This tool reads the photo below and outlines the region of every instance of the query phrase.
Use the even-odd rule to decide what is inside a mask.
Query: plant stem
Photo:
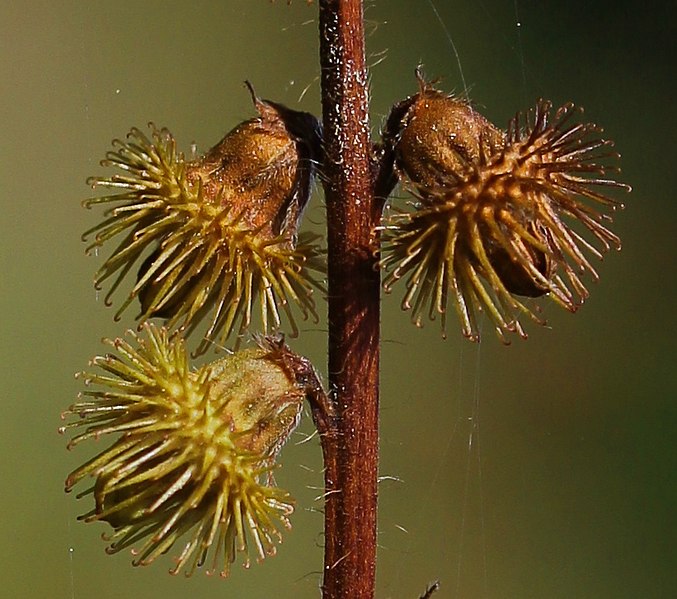
[[[328,234],[329,411],[331,418],[325,419],[325,430],[320,430],[325,463],[325,549],[323,599],[371,599],[374,595],[376,556],[377,479],[378,459],[378,410],[380,279],[374,256],[374,230],[380,211],[374,197],[368,110],[368,77],[365,59],[362,0],[320,0],[320,61],[325,153],[324,168]]]

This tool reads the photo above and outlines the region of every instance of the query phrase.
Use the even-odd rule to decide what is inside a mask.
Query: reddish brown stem
[[[374,595],[375,574],[378,446],[379,307],[379,274],[375,268],[373,231],[378,211],[374,196],[374,183],[370,161],[367,76],[364,45],[363,8],[361,0],[320,0],[320,52],[325,154],[324,169],[328,233],[328,288],[330,417],[321,431],[325,465],[326,504],[325,509],[325,553],[323,589],[323,599],[371,599]]]

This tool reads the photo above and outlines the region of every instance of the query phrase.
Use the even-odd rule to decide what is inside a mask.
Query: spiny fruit
[[[146,323],[144,337],[130,331],[132,342],[122,339],[107,341],[113,352],[93,359],[94,372],[81,374],[87,388],[82,397],[63,414],[72,420],[59,430],[82,429],[69,443],[69,448],[91,439],[103,443],[106,436],[114,436],[113,443],[71,473],[66,480],[67,492],[84,479],[93,478],[93,485],[78,496],[94,495],[94,507],[80,518],[88,522],[103,521],[111,525],[114,532],[106,537],[110,554],[132,546],[136,565],[148,565],[183,539],[172,574],[184,569],[188,575],[206,564],[207,571],[227,576],[238,551],[248,555],[250,544],[259,560],[274,553],[295,504],[287,492],[275,486],[273,474],[278,453],[298,423],[304,398],[322,388],[314,369],[308,360],[292,352],[280,338],[261,337],[257,348],[242,350],[199,368],[190,368],[184,340],[179,335]]]
[[[430,319],[440,316],[444,332],[449,301],[453,304],[461,320],[463,334],[474,341],[479,339],[477,316],[480,310],[486,310],[500,337],[507,342],[506,333],[515,332],[526,338],[519,316],[521,312],[542,323],[537,313],[516,296],[538,297],[545,294],[567,310],[574,311],[589,295],[579,275],[588,272],[595,280],[599,277],[582,250],[600,258],[612,246],[620,249],[620,239],[603,224],[611,220],[608,214],[593,207],[594,202],[611,211],[623,205],[606,196],[598,188],[618,188],[629,191],[630,187],[607,177],[607,172],[618,170],[598,162],[601,158],[618,157],[607,149],[614,144],[596,136],[602,131],[596,125],[574,123],[574,104],[567,104],[553,112],[550,102],[541,100],[523,117],[517,114],[503,133],[465,101],[436,90],[419,75],[420,92],[393,107],[384,132],[384,143],[393,157],[395,170],[403,186],[413,194],[416,201],[411,209],[393,208],[380,227],[382,242],[380,265],[387,271],[383,287],[389,292],[399,279],[405,278],[407,287],[402,304],[404,310],[412,309],[414,322],[420,326],[426,310]],[[577,221],[596,238],[601,247],[595,247],[577,231]]]
[[[124,192],[85,200],[85,207],[111,203],[106,219],[84,235],[96,234],[87,251],[93,251],[114,237],[122,236],[121,242],[94,276],[97,288],[112,275],[117,275],[106,298],[106,303],[136,262],[141,261],[137,282],[117,312],[116,319],[138,296],[141,306],[141,322],[153,317],[165,318],[170,329],[180,324],[190,332],[209,313],[209,330],[197,353],[203,353],[213,339],[223,343],[232,333],[243,334],[251,324],[254,313],[259,313],[264,332],[280,328],[284,312],[294,335],[298,330],[290,304],[296,304],[303,316],[317,318],[312,293],[316,283],[309,271],[323,269],[321,253],[312,236],[298,236],[299,224],[309,198],[316,166],[321,159],[321,126],[315,117],[257,97],[250,85],[252,97],[259,116],[238,125],[205,155],[195,160],[185,160],[169,131],[152,126],[150,138],[134,127],[125,141],[117,140],[101,165],[119,168],[124,174],[89,179],[91,186],[120,189]]]

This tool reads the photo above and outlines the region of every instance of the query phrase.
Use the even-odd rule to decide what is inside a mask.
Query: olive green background
[[[623,156],[623,179],[635,187],[613,227],[624,239],[623,251],[606,257],[588,303],[573,317],[546,303],[547,330],[529,324],[530,340],[502,347],[487,326],[481,347],[469,344],[452,328],[449,340],[441,340],[436,322],[417,331],[398,307],[398,291],[384,300],[378,598],[416,599],[432,579],[442,580],[438,598],[665,598],[677,596],[676,525],[675,229],[675,15],[668,3],[499,0],[478,2],[437,1],[438,11],[456,46],[472,98],[491,120],[502,125],[541,95],[558,103],[571,100],[586,107],[586,118],[601,123]],[[90,444],[69,453],[57,431],[60,412],[74,400],[80,385],[72,376],[102,349],[100,337],[121,335],[133,322],[133,309],[117,324],[92,287],[92,275],[103,257],[85,257],[79,235],[102,216],[82,209],[86,176],[103,172],[98,164],[112,139],[150,120],[170,128],[186,151],[192,141],[203,151],[253,111],[242,81],[249,78],[262,96],[318,113],[319,109],[316,7],[302,1],[230,0],[219,2],[3,2],[0,8],[0,200],[2,208],[1,301],[2,326],[0,420],[0,596],[11,598],[317,598],[322,564],[321,465],[317,439],[298,445],[314,429],[308,417],[285,451],[278,481],[299,499],[293,529],[275,557],[246,571],[236,566],[230,580],[168,575],[169,556],[147,568],[131,568],[129,553],[106,557],[100,536],[105,526],[75,522],[88,505],[62,493],[65,475],[95,450]],[[452,47],[427,0],[368,1],[373,130],[376,136],[391,104],[416,91],[413,69],[420,62],[444,89],[463,89]],[[325,324],[309,325],[292,347],[324,366]],[[319,192],[308,212],[308,227],[320,227],[324,216]]]

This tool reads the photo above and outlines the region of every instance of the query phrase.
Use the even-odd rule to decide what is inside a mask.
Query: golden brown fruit
[[[601,131],[595,124],[573,124],[574,104],[567,104],[552,114],[551,103],[540,100],[524,119],[519,114],[510,122],[507,132],[502,133],[466,103],[435,90],[419,79],[421,91],[393,108],[384,133],[384,142],[391,150],[400,181],[417,198],[412,210],[393,209],[380,226],[382,241],[380,265],[387,271],[383,286],[388,292],[399,279],[405,277],[407,289],[401,307],[413,310],[412,320],[420,327],[424,312],[432,319],[440,315],[444,332],[450,298],[461,320],[463,335],[478,341],[477,311],[486,310],[502,340],[507,332],[527,337],[518,318],[521,312],[542,323],[534,311],[515,296],[537,297],[545,294],[567,310],[574,311],[589,295],[579,275],[587,271],[595,280],[599,277],[581,248],[598,257],[612,246],[620,249],[620,240],[602,223],[611,221],[610,216],[591,207],[590,201],[612,210],[622,206],[596,188],[618,188],[629,191],[630,187],[605,176],[616,169],[597,162],[603,158],[618,157],[607,150],[613,143],[595,136]],[[601,243],[599,250],[587,241],[567,221],[579,221]]]
[[[420,92],[393,107],[384,134],[385,141],[394,148],[397,169],[407,182],[415,184],[416,190],[422,195],[433,194],[440,188],[460,183],[465,173],[485,155],[494,155],[505,147],[505,133],[492,124],[466,101],[435,89],[423,79],[421,73],[417,70]],[[547,289],[535,282],[524,268],[512,260],[504,248],[495,244],[487,249],[489,260],[508,291],[517,295],[536,297],[547,293]],[[530,255],[537,270],[544,276],[548,277],[551,262],[544,253],[523,240],[514,240],[523,246],[524,252]],[[535,234],[535,225],[529,224],[530,231]]]
[[[92,186],[122,188],[124,193],[89,199],[83,205],[114,204],[107,219],[86,234],[97,232],[90,251],[123,232],[122,242],[94,276],[97,286],[117,272],[117,277],[106,297],[107,302],[136,260],[143,259],[135,286],[116,314],[116,319],[138,295],[141,305],[140,320],[156,317],[167,318],[169,328],[180,324],[190,331],[211,311],[208,333],[198,352],[204,351],[211,340],[223,341],[233,332],[243,333],[251,324],[253,312],[259,312],[264,332],[280,328],[284,311],[294,334],[298,330],[289,304],[296,303],[304,317],[317,315],[311,289],[315,283],[308,270],[322,270],[321,253],[309,235],[298,239],[298,226],[308,200],[317,163],[321,160],[321,126],[315,117],[257,97],[249,87],[259,116],[235,127],[223,140],[198,160],[186,161],[169,132],[151,127],[151,140],[137,129],[132,129],[127,142],[115,141],[116,150],[108,153],[101,165],[119,167],[125,174],[89,180]]]

